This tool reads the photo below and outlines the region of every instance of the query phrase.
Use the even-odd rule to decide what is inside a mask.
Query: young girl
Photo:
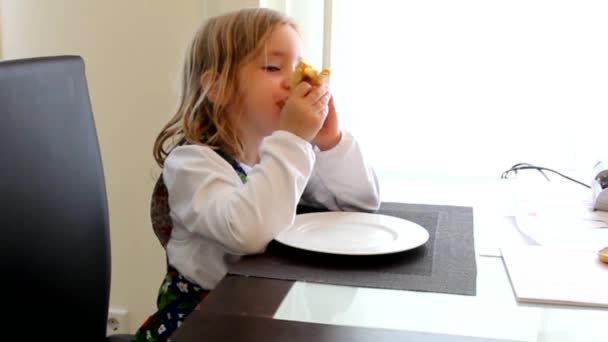
[[[294,23],[282,14],[268,9],[258,8],[237,11],[209,19],[195,36],[185,62],[182,94],[179,109],[157,137],[154,148],[154,157],[163,169],[154,191],[152,207],[152,217],[155,231],[166,251],[168,270],[157,299],[158,311],[147,320],[137,332],[137,339],[144,341],[166,340],[206,295],[225,275],[230,265],[238,261],[241,256],[262,252],[278,233],[293,224],[298,204],[314,205],[331,210],[376,211],[379,206],[378,182],[373,170],[366,162],[353,136],[339,128],[337,114],[327,85],[312,86],[304,81],[290,90],[290,79],[302,56],[302,41]]]

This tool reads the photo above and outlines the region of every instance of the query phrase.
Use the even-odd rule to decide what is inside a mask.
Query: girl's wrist
[[[327,143],[319,144],[316,146],[322,151],[326,151],[331,149],[337,145],[341,140],[342,136],[342,132],[340,131],[339,130],[338,134],[331,139],[328,139]]]

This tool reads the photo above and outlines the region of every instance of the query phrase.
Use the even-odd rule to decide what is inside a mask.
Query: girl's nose
[[[290,90],[290,83],[291,77],[293,73],[294,72],[288,72],[285,77],[284,76],[281,82],[281,86],[285,89],[288,90]]]

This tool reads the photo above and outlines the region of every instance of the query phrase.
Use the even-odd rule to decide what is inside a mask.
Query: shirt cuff
[[[323,151],[316,149],[315,150],[318,160],[326,160],[324,159],[335,160],[341,158],[348,154],[348,152],[351,148],[354,142],[353,136],[347,131],[343,130],[341,134],[341,138],[339,142],[333,148]]]

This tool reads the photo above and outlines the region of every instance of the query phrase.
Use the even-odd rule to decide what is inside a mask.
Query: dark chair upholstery
[[[9,322],[3,321],[0,340],[5,340],[8,329],[19,335],[17,340],[40,341],[56,338],[62,341],[128,341],[133,337],[124,335],[105,338],[110,292],[111,262],[108,210],[102,161],[89,96],[83,60],[77,56],[55,56],[0,62],[0,224],[2,309]]]

